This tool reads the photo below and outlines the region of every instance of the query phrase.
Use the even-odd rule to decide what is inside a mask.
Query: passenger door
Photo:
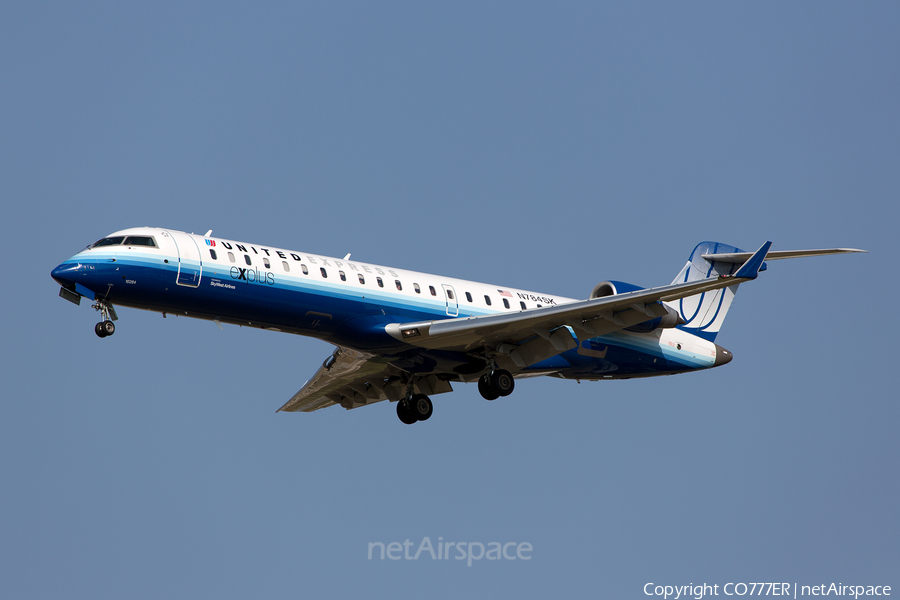
[[[446,284],[441,284],[445,295],[446,307],[446,314],[449,316],[456,317],[459,313],[457,297],[453,287]]]
[[[189,287],[198,287],[202,276],[202,259],[200,250],[193,236],[187,234],[182,232],[168,231],[169,234],[175,243],[178,254],[178,271],[176,279],[176,284]]]

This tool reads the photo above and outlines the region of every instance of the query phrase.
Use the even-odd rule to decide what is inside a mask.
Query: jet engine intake
[[[662,303],[658,302],[646,305],[646,309],[657,315],[656,317],[625,328],[625,330],[640,333],[646,333],[661,329],[672,328],[685,323],[677,311]],[[617,281],[604,281],[597,285],[591,292],[590,299],[601,298],[646,289],[636,285]]]

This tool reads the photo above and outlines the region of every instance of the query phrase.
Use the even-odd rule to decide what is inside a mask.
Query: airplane
[[[398,417],[406,425],[429,419],[434,412],[430,396],[453,391],[450,382],[476,383],[480,394],[489,401],[512,394],[516,379],[540,376],[589,381],[670,375],[713,368],[729,363],[733,356],[714,342],[740,284],[756,279],[772,260],[866,251],[848,248],[772,252],[768,241],[753,253],[719,242],[700,242],[671,284],[648,289],[618,281],[603,281],[583,300],[381,266],[351,259],[349,253],[342,259],[237,241],[161,228],[141,227],[117,231],[93,243],[52,270],[51,277],[61,285],[59,296],[78,305],[83,297],[102,315],[94,330],[101,339],[115,334],[116,305],[209,320],[222,328],[223,323],[315,337],[337,346],[318,370],[277,412],[310,412],[338,404],[347,410],[388,400],[397,404]]]

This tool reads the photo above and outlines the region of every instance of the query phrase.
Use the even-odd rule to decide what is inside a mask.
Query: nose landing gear
[[[95,332],[99,337],[103,338],[112,335],[115,331],[115,324],[110,320],[107,320],[100,322],[95,325]]]
[[[95,332],[99,337],[104,338],[115,334],[115,326],[114,321],[118,319],[114,308],[112,304],[104,300],[99,300],[91,307],[101,312],[102,321],[95,325]]]

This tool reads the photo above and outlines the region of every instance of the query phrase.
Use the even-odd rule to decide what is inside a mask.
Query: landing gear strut
[[[117,316],[113,307],[109,302],[103,300],[99,300],[91,307],[101,312],[102,321],[95,325],[95,332],[99,337],[104,338],[115,334],[115,325],[113,321],[117,320]]]
[[[478,380],[478,390],[483,397],[488,400],[494,400],[499,397],[504,397],[510,395],[514,389],[515,385],[514,378],[507,370],[499,369],[484,375]]]
[[[400,420],[405,424],[412,424],[418,421],[425,421],[433,414],[433,405],[429,397],[423,394],[416,394],[408,398],[399,401],[397,407],[397,413]]]

